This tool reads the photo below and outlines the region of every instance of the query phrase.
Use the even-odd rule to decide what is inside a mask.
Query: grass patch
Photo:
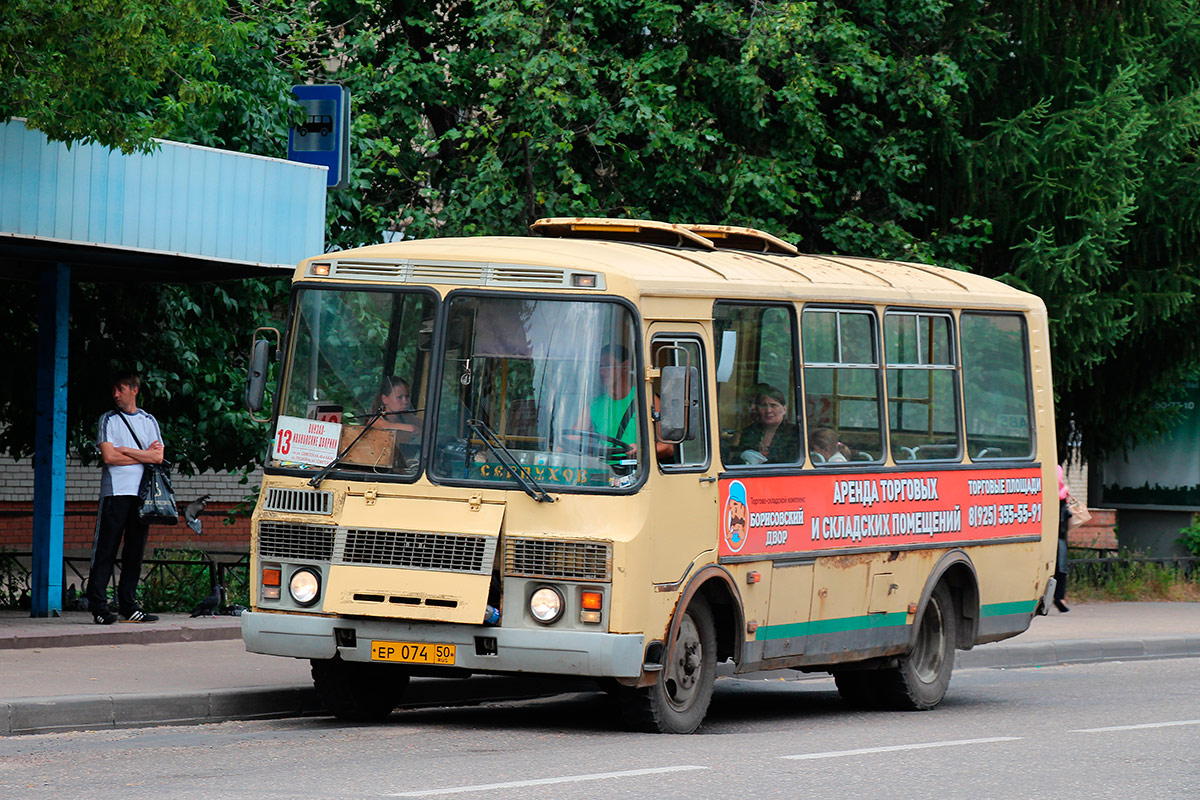
[[[1067,591],[1068,598],[1081,602],[1098,601],[1200,601],[1200,566],[1148,560],[1136,552],[1122,551],[1114,557],[1095,559],[1091,551],[1072,551]]]

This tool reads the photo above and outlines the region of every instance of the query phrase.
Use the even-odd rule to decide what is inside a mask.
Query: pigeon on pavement
[[[216,616],[218,607],[220,600],[222,588],[218,583],[214,588],[212,593],[198,603],[196,607],[192,610],[190,616],[193,618],[203,616]]]

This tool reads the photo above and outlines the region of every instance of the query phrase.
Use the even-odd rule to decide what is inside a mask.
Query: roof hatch
[[[773,235],[756,229],[743,227],[696,224],[690,224],[681,226],[710,240],[717,249],[728,249],[764,253],[799,255],[799,250],[793,245]]]
[[[583,217],[579,218],[545,218],[535,221],[529,228],[534,233],[553,238],[577,238],[638,243],[663,246],[686,247],[707,250],[715,249],[714,243],[704,236],[690,229],[694,227],[656,221],[645,220]]]
[[[529,228],[534,233],[553,238],[578,238],[639,243],[652,245],[696,248],[705,250],[722,249],[769,254],[798,255],[799,251],[795,246],[771,234],[752,228],[703,224],[676,224],[650,220],[578,217],[574,218],[545,218],[535,221]]]

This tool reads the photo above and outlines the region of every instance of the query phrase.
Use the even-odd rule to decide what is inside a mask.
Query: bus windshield
[[[639,417],[638,352],[633,315],[626,306],[613,302],[464,295],[451,296],[446,314],[445,353],[440,372],[440,398],[431,471],[437,480],[515,484],[511,471],[517,466],[538,484],[557,490],[570,487],[603,489],[631,487],[639,480],[644,464],[643,424]]]
[[[342,423],[340,449],[359,439],[338,465],[338,469],[414,476],[419,472],[430,341],[436,300],[431,292],[301,287],[297,290],[289,350],[290,362],[280,408],[280,416]],[[312,466],[275,459],[275,465]]]

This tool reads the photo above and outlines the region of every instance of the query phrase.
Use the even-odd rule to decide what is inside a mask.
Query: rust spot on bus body
[[[861,554],[849,554],[830,557],[827,563],[832,567],[836,569],[846,569],[861,565],[874,563],[878,555],[877,553],[863,553]]]

